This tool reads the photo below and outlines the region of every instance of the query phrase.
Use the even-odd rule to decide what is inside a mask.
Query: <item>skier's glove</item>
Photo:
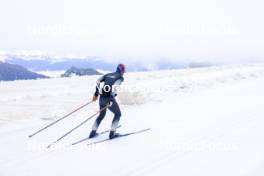
[[[112,97],[116,97],[117,95],[117,93],[113,92],[111,94]]]
[[[99,97],[94,95],[92,99],[92,101],[97,101],[98,98]]]

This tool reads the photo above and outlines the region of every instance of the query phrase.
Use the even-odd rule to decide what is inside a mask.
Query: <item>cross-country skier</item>
[[[90,133],[89,138],[94,138],[97,134],[97,130],[101,122],[105,116],[106,114],[107,109],[104,109],[107,105],[109,105],[108,109],[112,112],[114,113],[114,117],[112,123],[111,129],[109,134],[109,138],[112,139],[118,136],[119,134],[115,132],[121,116],[121,112],[118,103],[117,104],[115,97],[118,95],[113,91],[113,86],[120,85],[124,81],[123,74],[125,73],[126,69],[125,65],[120,63],[117,67],[116,72],[106,74],[101,77],[97,80],[96,90],[93,97],[93,101],[97,101],[99,94],[100,96],[99,101],[99,105],[102,110],[99,115],[95,121],[93,125],[92,130]],[[103,86],[100,87],[100,83],[104,82]]]

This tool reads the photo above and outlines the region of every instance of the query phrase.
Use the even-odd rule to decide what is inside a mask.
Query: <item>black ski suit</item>
[[[111,131],[115,131],[118,124],[121,116],[121,112],[118,104],[115,99],[116,93],[112,91],[113,86],[116,85],[120,85],[124,80],[124,79],[121,73],[117,72],[112,72],[114,73],[109,73],[105,75],[98,79],[96,89],[95,96],[97,97],[100,93],[99,103],[100,109],[104,108],[105,107],[111,102],[111,106],[108,109],[115,114],[112,122]],[[102,110],[97,118],[94,123],[92,130],[97,130],[101,122],[104,118],[106,114],[107,109],[103,109],[105,110]],[[104,84],[102,88],[100,88],[100,83],[103,82],[104,82]]]

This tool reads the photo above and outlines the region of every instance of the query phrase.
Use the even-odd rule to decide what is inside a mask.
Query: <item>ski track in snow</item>
[[[162,155],[156,157],[146,162],[139,164],[135,164],[140,166],[138,166],[127,172],[127,170],[124,175],[134,175],[132,176],[139,175],[146,175],[149,171],[152,175],[154,171],[155,173],[155,169],[160,168],[165,165],[168,164],[174,160],[184,156],[192,153],[196,151],[184,151],[184,152],[175,150],[177,151],[172,151]],[[185,142],[185,144],[190,145],[195,144],[212,142],[214,140],[218,141],[217,140],[223,136],[228,135],[230,131],[225,131],[228,129],[226,128],[220,128],[215,131],[214,130],[214,135],[204,136],[192,139],[189,141]],[[231,126],[230,127],[234,128],[238,128],[242,126],[245,122],[233,122]],[[258,123],[251,120],[250,118],[247,122],[256,123]],[[217,135],[215,135],[216,132]]]
[[[28,176],[39,175],[120,175],[195,175],[259,175],[264,174],[263,163],[264,152],[260,149],[264,147],[263,138],[263,110],[264,69],[264,65],[253,65],[235,65],[194,69],[133,73],[128,73],[125,77],[125,85],[132,86],[137,82],[147,91],[137,90],[133,92],[119,92],[119,99],[123,114],[121,121],[122,126],[120,132],[128,132],[150,127],[151,131],[146,133],[128,137],[89,148],[81,148],[82,145],[64,150],[58,149],[45,149],[35,150],[30,148],[28,144],[47,144],[53,141],[71,129],[97,110],[98,105],[94,104],[84,109],[67,119],[35,137],[29,140],[26,136],[88,101],[93,93],[96,76],[67,78],[56,78],[48,80],[0,82],[1,97],[0,145],[0,176],[15,175],[24,175]],[[232,144],[234,148],[230,151],[211,151],[207,149],[201,151],[185,148],[174,148],[166,149],[162,148],[166,144],[174,144],[178,146],[195,146],[221,143]],[[72,142],[87,136],[93,122],[90,121],[58,143],[58,145]],[[113,115],[109,113],[99,130],[103,130],[109,128]],[[161,93],[149,88],[166,90]],[[108,135],[97,137],[102,140]]]

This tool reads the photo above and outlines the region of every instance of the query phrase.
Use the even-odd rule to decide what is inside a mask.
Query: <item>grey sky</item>
[[[164,58],[175,60],[182,60],[186,59],[215,61],[264,60],[264,25],[263,21],[264,13],[263,8],[264,2],[260,0],[184,0],[185,1],[166,0],[90,0],[2,0],[0,10],[0,50],[8,52],[31,51],[41,51],[57,55],[62,55],[95,56],[107,59],[118,59],[123,58],[132,59],[145,59],[150,60]]]

